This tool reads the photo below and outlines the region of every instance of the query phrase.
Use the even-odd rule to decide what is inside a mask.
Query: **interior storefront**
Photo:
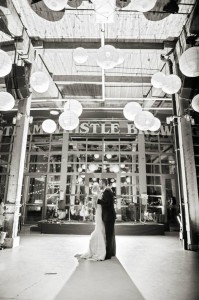
[[[75,223],[79,222],[92,223],[95,219],[95,210],[92,206],[92,186],[94,182],[107,177],[110,187],[114,192],[117,223],[137,223],[142,222],[165,223],[175,222],[178,211],[178,196],[176,186],[176,171],[172,129],[165,126],[157,135],[149,132],[136,132],[132,130],[132,134],[126,134],[121,130],[114,134],[108,130],[112,123],[103,122],[106,126],[106,133],[84,133],[78,132],[64,133],[60,131],[48,135],[43,132],[38,125],[34,125],[28,136],[22,195],[21,224],[35,224],[39,221],[58,219],[64,222]],[[1,170],[1,189],[4,194],[9,170],[9,163],[12,153],[12,131],[4,129],[2,137],[1,150]]]

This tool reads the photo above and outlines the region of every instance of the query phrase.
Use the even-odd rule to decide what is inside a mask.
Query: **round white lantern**
[[[6,111],[10,110],[14,107],[15,103],[15,101],[13,97],[10,93],[6,92],[0,92],[0,111]]]
[[[97,168],[98,167],[94,164],[90,164],[89,166],[89,170],[92,172],[94,172]]]
[[[83,169],[80,167],[78,169],[79,174],[80,173],[81,173]]]
[[[78,183],[80,183],[84,180],[83,179],[82,177],[78,177]]]
[[[109,45],[107,45],[100,47],[97,51],[97,64],[103,69],[111,69],[117,65],[119,60],[119,53],[113,46]]]
[[[151,131],[156,131],[160,129],[161,125],[161,124],[160,120],[156,117],[154,117],[154,124],[148,129]]]
[[[88,53],[87,52],[84,48],[80,47],[76,48],[73,52],[73,58],[75,62],[79,64],[83,64],[87,61],[88,57]]]
[[[114,187],[116,187],[116,183],[114,182],[113,181],[112,187],[116,188]]]
[[[158,0],[133,0],[133,8],[140,12],[146,12],[151,10],[155,5],[157,1]]]
[[[123,110],[124,117],[128,120],[133,121],[134,121],[135,115],[143,110],[142,109],[142,108],[139,103],[135,102],[130,102],[126,104]]]
[[[151,80],[151,84],[156,88],[162,88],[165,77],[165,74],[161,72],[157,72],[159,73],[155,73],[152,77]]]
[[[50,119],[46,119],[48,120],[43,121],[42,126],[42,130],[43,128],[44,132],[48,133],[52,133],[55,132],[55,131],[57,127],[56,123],[54,123],[56,122]]]
[[[125,168],[125,164],[123,162],[120,166],[121,168]]]
[[[64,9],[66,5],[67,1],[68,0],[43,0],[44,4],[51,10],[56,11],[60,11]]]
[[[112,155],[110,154],[106,154],[107,159],[111,159],[112,157]]]
[[[199,94],[197,94],[192,100],[192,101],[191,105],[194,111],[199,112]]]
[[[49,79],[48,75],[46,73],[39,71],[33,73],[30,78],[30,84],[33,89],[37,92],[39,93],[43,93],[47,91],[49,87],[50,82]]]
[[[137,114],[136,115],[134,121],[136,128],[140,130],[148,130],[154,123],[154,118],[153,114],[147,111],[143,111]]]
[[[69,100],[65,103],[64,107],[64,111],[65,111],[69,110],[73,112],[79,117],[82,113],[83,109],[81,103],[79,101],[75,100]]]
[[[86,169],[86,165],[84,163],[82,166],[82,169]]]
[[[188,49],[181,55],[181,56],[179,60],[179,66],[182,73],[186,76],[191,77],[195,77],[199,76],[199,47],[192,47]]]
[[[177,93],[180,89],[182,84],[181,79],[176,75],[173,74],[169,75],[165,76],[165,77],[162,88],[163,91],[168,94],[172,94]]]
[[[69,110],[68,110],[64,112],[59,116],[59,123],[62,128],[69,131],[72,130],[73,130],[77,127],[79,123],[79,119],[77,115],[73,112]]]
[[[118,173],[120,169],[118,165],[113,165],[110,167],[110,171],[113,172]]]
[[[1,50],[0,51],[0,77],[3,77],[10,73],[10,72],[12,68],[12,62],[10,57],[5,51]]]
[[[99,154],[94,154],[94,156],[97,160],[99,158]]]

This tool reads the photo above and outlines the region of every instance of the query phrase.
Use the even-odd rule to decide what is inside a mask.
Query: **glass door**
[[[35,224],[39,221],[45,218],[45,208],[46,188],[46,176],[27,176],[25,177],[24,196],[24,204],[25,208],[24,217],[24,224]]]

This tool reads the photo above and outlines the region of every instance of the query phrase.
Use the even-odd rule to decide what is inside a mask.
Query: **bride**
[[[89,248],[85,253],[76,255],[75,256],[80,258],[92,260],[99,261],[105,260],[106,252],[106,242],[105,229],[104,224],[102,220],[102,208],[100,204],[97,204],[98,199],[101,198],[101,194],[99,185],[96,181],[93,185],[92,191],[93,199],[93,205],[96,209],[95,220],[95,228],[93,232],[91,234],[89,242]]]

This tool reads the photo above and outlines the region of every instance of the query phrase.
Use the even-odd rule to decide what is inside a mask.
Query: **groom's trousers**
[[[111,256],[115,256],[115,238],[114,225],[114,221],[105,221],[104,223],[105,227],[106,239],[106,256],[107,258],[111,258]]]

